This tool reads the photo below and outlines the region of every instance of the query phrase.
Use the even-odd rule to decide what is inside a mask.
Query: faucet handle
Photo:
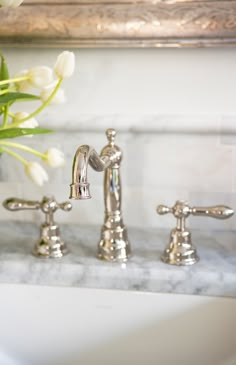
[[[36,210],[40,208],[40,202],[38,201],[33,201],[21,199],[13,197],[6,199],[3,203],[4,208],[10,211],[30,210]]]
[[[159,205],[157,208],[157,213],[160,215],[164,215],[168,213],[172,213],[177,219],[186,218],[191,214],[195,216],[206,216],[218,219],[226,219],[231,217],[234,213],[233,209],[227,206],[223,205],[212,206],[206,207],[190,207],[188,203],[180,200],[176,202],[174,206],[170,208],[164,205]]]
[[[164,205],[159,205],[157,208],[157,213],[160,215],[164,215],[170,213],[172,213],[177,220],[176,227],[171,231],[170,238],[170,242],[167,248],[164,252],[162,256],[162,261],[170,264],[181,265],[190,265],[196,263],[199,259],[196,250],[193,246],[191,240],[191,235],[190,231],[186,227],[186,218],[191,214],[195,216],[203,216],[215,218],[220,219],[226,219],[231,217],[234,213],[233,209],[229,207],[224,205],[220,205],[207,207],[190,207],[188,203],[184,201],[177,201],[173,207],[168,207]]]
[[[45,222],[41,224],[40,231],[40,238],[36,243],[33,252],[34,255],[38,257],[51,258],[58,258],[64,256],[68,251],[66,245],[60,236],[60,230],[58,225],[54,221],[54,213],[59,209],[69,212],[72,208],[72,204],[69,202],[58,203],[53,196],[44,196],[41,201],[35,201],[27,200],[16,198],[8,198],[3,202],[3,206],[7,209],[11,211],[28,210],[41,210],[45,215]]]
[[[67,212],[71,210],[72,208],[72,204],[68,201],[61,203],[57,203],[57,202],[53,196],[46,197],[45,195],[40,203],[40,209],[46,214],[51,214],[55,213],[58,209],[60,209]]]
[[[8,210],[12,211],[29,210],[37,210],[41,209],[43,213],[47,214],[51,214],[55,212],[56,212],[56,210],[60,209],[64,211],[70,211],[72,208],[72,204],[69,202],[57,203],[54,197],[53,196],[49,196],[49,197],[44,196],[41,201],[26,200],[13,197],[7,199],[3,202],[3,206]]]
[[[216,205],[218,206],[202,207],[193,207],[192,210],[191,214],[195,216],[206,216],[218,219],[227,219],[231,217],[234,213],[234,210],[231,208],[227,206],[223,205]]]

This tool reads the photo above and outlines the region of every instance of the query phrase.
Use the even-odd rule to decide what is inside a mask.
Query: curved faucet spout
[[[121,207],[122,193],[120,173],[120,167],[122,159],[122,151],[115,143],[116,130],[109,128],[106,132],[108,143],[101,151],[100,156],[91,145],[83,145],[78,148],[74,157],[72,175],[72,183],[70,186],[70,198],[77,199],[87,199],[91,198],[89,188],[89,184],[87,178],[88,164],[96,171],[104,171],[104,198],[105,210],[104,223],[101,232],[101,238],[98,245],[97,257],[112,262],[118,261],[123,262],[127,261],[131,251],[126,228],[123,222]]]
[[[91,197],[89,188],[89,184],[87,178],[88,164],[95,170],[99,172],[104,171],[111,163],[109,156],[104,156],[100,157],[93,147],[88,145],[81,145],[77,150],[74,157],[72,171],[72,183],[70,186],[71,190],[70,194],[70,198],[75,199],[90,199]]]

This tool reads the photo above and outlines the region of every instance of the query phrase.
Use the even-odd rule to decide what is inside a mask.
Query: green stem
[[[8,93],[12,91],[15,91],[15,88],[10,88],[6,89],[2,91],[0,91],[0,96],[1,96]]]
[[[57,84],[56,85],[54,89],[46,101],[36,110],[26,117],[16,122],[10,124],[9,128],[13,128],[30,119],[33,118],[44,110],[50,103],[56,94],[60,87],[63,81],[62,77],[61,79],[59,79]]]
[[[8,116],[9,106],[8,103],[5,107],[4,114],[3,125],[3,129],[7,127],[8,121]]]
[[[9,116],[13,118],[15,118],[15,114],[13,113],[9,110],[8,113]]]
[[[18,77],[10,79],[0,81],[0,86],[10,83],[14,83],[12,82],[16,83],[27,80],[30,78],[27,76],[21,76],[23,77]]]
[[[1,151],[7,153],[18,160],[18,161],[22,162],[25,166],[28,165],[28,161],[26,160],[18,154],[14,152],[7,148],[3,147],[2,149],[1,147]]]
[[[0,145],[7,146],[20,149],[33,154],[43,159],[47,159],[47,156],[44,154],[36,150],[24,145],[17,143],[5,141],[0,141]]]

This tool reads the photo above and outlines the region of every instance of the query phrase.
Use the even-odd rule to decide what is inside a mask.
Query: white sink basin
[[[218,298],[170,294],[161,294],[119,291],[21,285],[2,285],[0,287],[0,365],[129,365],[230,365],[236,365],[236,299],[226,298]]]

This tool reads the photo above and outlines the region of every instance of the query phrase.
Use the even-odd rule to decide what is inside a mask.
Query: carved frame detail
[[[25,0],[21,7],[14,9],[0,9],[0,46],[4,45],[44,47],[113,47],[171,47],[236,45],[236,1],[220,0],[193,0],[168,2],[168,1],[155,2],[151,0],[143,0],[134,2],[133,0],[77,0],[72,1],[64,0],[50,0],[46,2],[42,0]]]

